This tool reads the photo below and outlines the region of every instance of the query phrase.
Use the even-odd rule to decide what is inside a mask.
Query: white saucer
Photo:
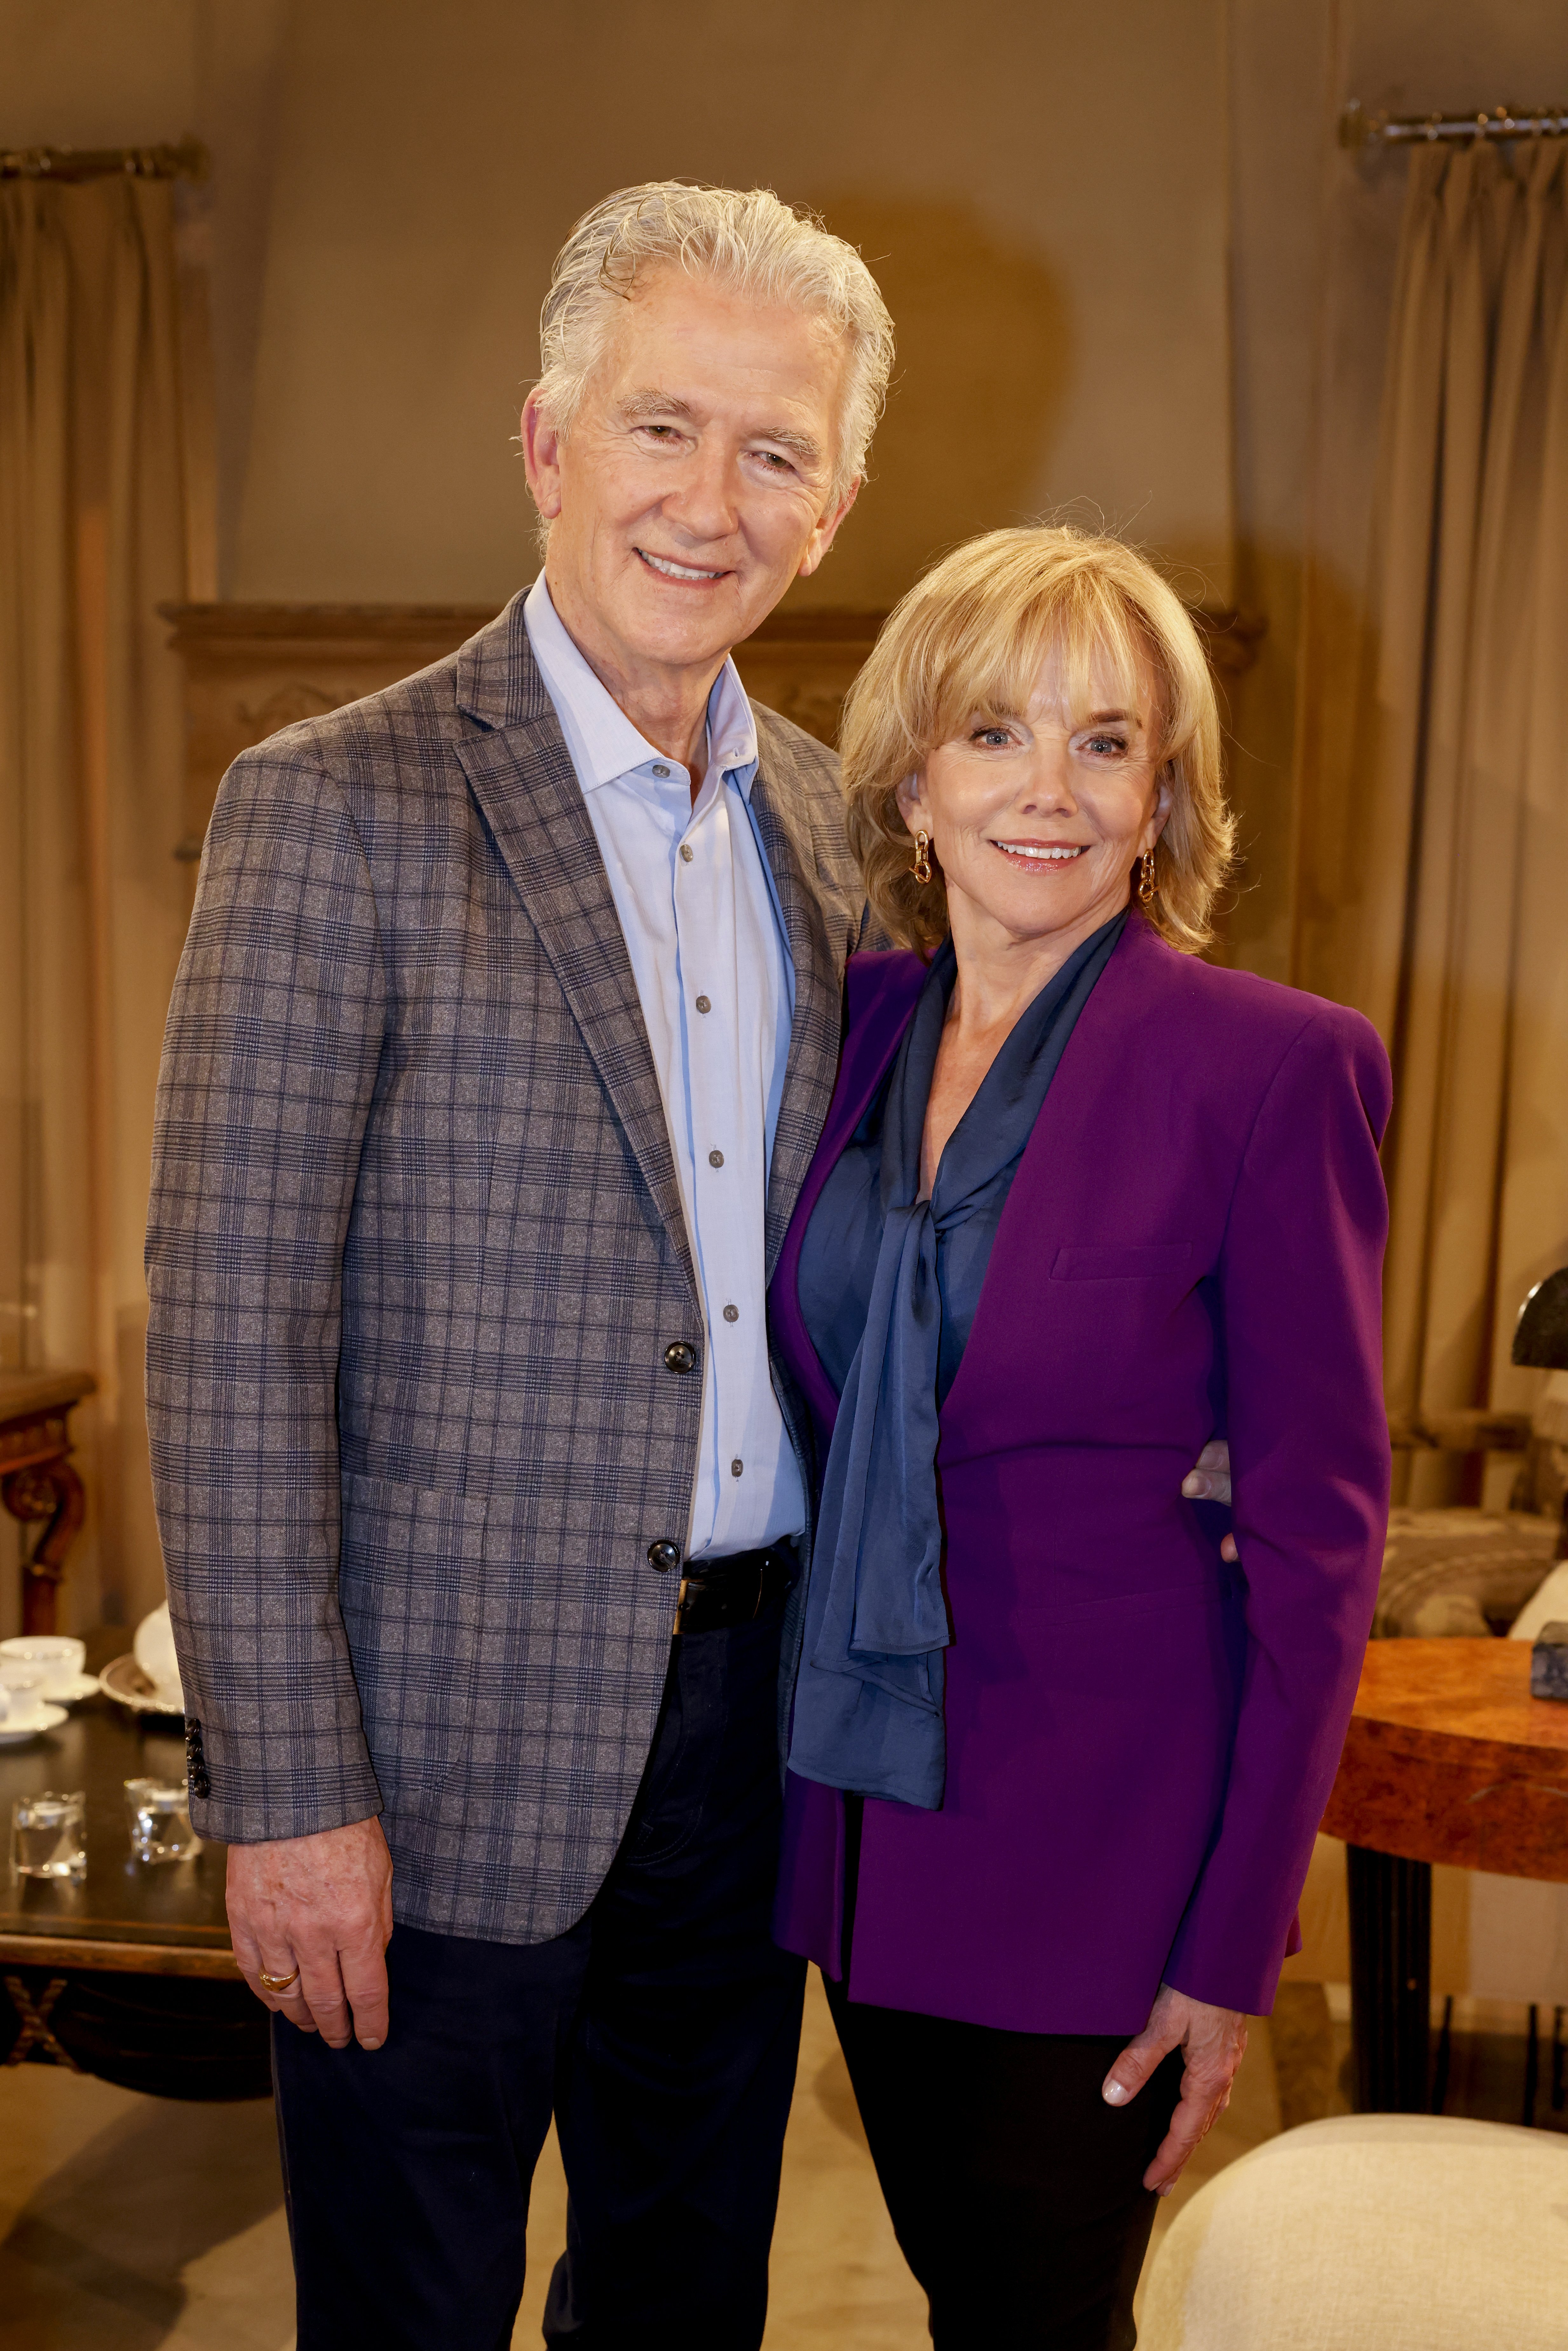
[[[46,1705],[68,1707],[100,1692],[100,1682],[97,1676],[85,1673],[72,1677],[68,1683],[43,1693],[41,1702]]]
[[[59,1705],[46,1703],[40,1707],[37,1714],[28,1718],[21,1724],[10,1716],[0,1723],[0,1747],[23,1743],[45,1731],[56,1729],[68,1719],[67,1708]]]
[[[183,1717],[183,1703],[173,1703],[161,1696],[131,1653],[111,1660],[103,1669],[99,1685],[107,1696],[134,1713]]]

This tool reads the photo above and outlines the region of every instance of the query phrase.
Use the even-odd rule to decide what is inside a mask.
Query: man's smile
[[[701,583],[711,582],[727,575],[721,569],[705,569],[677,562],[672,559],[657,556],[643,548],[636,548],[635,551],[644,565],[664,577],[683,582]]]

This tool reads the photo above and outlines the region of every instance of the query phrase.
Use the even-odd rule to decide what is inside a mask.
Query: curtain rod
[[[1526,113],[1500,106],[1489,114],[1483,111],[1466,116],[1392,117],[1383,112],[1369,114],[1359,101],[1351,101],[1343,110],[1339,120],[1339,143],[1345,148],[1385,147],[1429,141],[1453,141],[1479,139],[1495,141],[1568,135],[1568,109],[1546,109]]]
[[[207,149],[193,137],[177,143],[100,150],[47,147],[0,152],[0,180],[19,179],[78,183],[102,177],[205,180],[211,165]]]

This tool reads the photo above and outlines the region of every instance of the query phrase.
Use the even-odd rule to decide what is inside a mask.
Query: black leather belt
[[[792,1542],[694,1562],[682,1576],[674,1628],[675,1635],[693,1635],[729,1628],[756,1621],[781,1600],[796,1578],[798,1563]]]

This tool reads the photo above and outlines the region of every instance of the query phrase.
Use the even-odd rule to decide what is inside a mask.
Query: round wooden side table
[[[1370,1644],[1323,1830],[1347,1843],[1352,1967],[1352,2022],[1358,2107],[1364,2111],[1423,2111],[1427,2098],[1430,1996],[1431,1865],[1440,1863],[1522,1877],[1568,1883],[1568,1707],[1530,1697],[1531,1645],[1490,1639],[1381,1640]]]

